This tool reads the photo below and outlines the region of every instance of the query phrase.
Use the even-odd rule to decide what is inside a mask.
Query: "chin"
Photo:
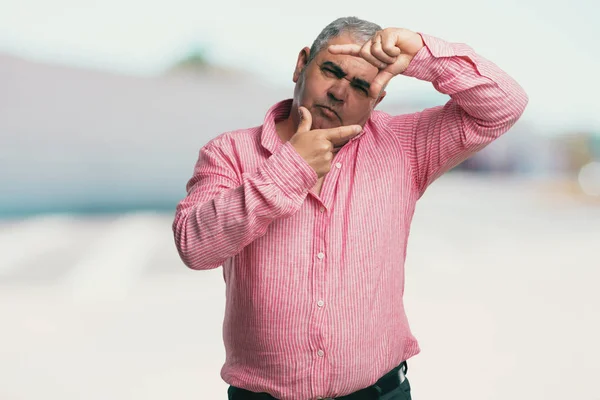
[[[341,126],[340,122],[337,120],[333,121],[328,119],[318,117],[313,119],[313,122],[312,129],[326,129],[335,128]]]

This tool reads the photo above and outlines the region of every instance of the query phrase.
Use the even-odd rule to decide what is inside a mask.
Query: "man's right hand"
[[[334,154],[351,139],[359,134],[363,128],[359,125],[342,126],[334,128],[311,130],[312,122],[312,116],[307,108],[300,106],[299,110],[301,118],[297,131],[290,140],[290,142],[296,150],[308,163],[315,171],[320,179],[331,170],[331,163]]]

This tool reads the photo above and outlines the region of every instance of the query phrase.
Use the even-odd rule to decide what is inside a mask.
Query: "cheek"
[[[326,93],[328,87],[330,83],[328,79],[317,69],[311,68],[305,76],[304,83],[304,88],[305,92],[309,92],[315,94]]]
[[[304,100],[308,97],[309,88],[308,90],[308,83],[304,76],[300,74],[300,76],[297,83],[296,84],[294,92],[294,97],[302,103],[306,103],[305,102]]]
[[[348,117],[349,123],[364,123],[368,118],[371,112],[371,104],[372,104],[369,100],[359,99],[354,99],[347,102],[345,110]]]
[[[306,85],[306,92],[310,93],[312,96],[321,97],[327,92],[327,88],[326,81],[325,83],[322,79],[316,78],[312,78]]]

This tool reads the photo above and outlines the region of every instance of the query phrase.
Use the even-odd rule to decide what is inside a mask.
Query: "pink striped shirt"
[[[512,78],[468,47],[422,34],[425,44],[403,74],[431,82],[438,91],[452,97],[445,105],[395,117],[375,110],[361,132],[337,153],[319,195],[311,190],[318,180],[315,172],[288,142],[281,143],[274,124],[290,115],[291,100],[281,102],[269,109],[262,126],[221,134],[202,147],[192,178],[187,184],[188,195],[178,205],[173,225],[176,245],[183,262],[192,269],[204,270],[222,266],[226,287],[226,310],[223,333],[227,359],[220,374],[224,382],[256,392],[267,392],[279,399],[312,399],[345,395],[369,386],[395,366],[420,352],[419,344],[411,332],[403,304],[405,255],[410,226],[417,200],[433,180],[503,134],[519,119],[528,101],[526,93]]]

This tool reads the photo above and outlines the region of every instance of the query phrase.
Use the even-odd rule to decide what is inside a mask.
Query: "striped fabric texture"
[[[222,331],[227,357],[220,376],[226,383],[256,392],[266,392],[279,399],[313,399],[342,396],[369,386],[399,363],[419,353],[420,348],[409,326],[403,303],[405,280],[404,264],[410,226],[416,202],[435,179],[506,132],[521,116],[529,99],[523,89],[501,69],[466,46],[422,34],[425,44],[403,75],[431,82],[436,90],[451,97],[447,104],[412,114],[393,116],[375,110],[361,133],[346,144],[332,160],[332,169],[325,177],[320,195],[312,191],[318,176],[289,143],[280,141],[274,124],[290,115],[291,99],[275,104],[267,113],[262,126],[220,134],[201,148],[193,175],[187,185],[188,194],[177,206],[173,226],[175,244],[184,263],[190,268],[200,270],[222,267],[226,286],[226,312]]]

